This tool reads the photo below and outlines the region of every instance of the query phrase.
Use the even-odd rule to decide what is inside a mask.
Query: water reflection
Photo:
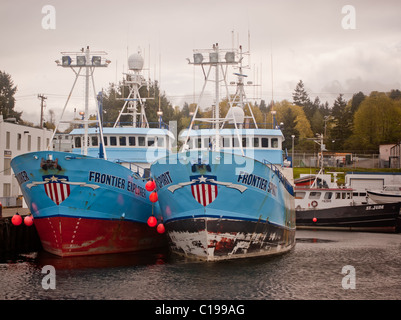
[[[399,299],[401,292],[399,273],[401,269],[401,235],[336,232],[298,232],[296,246],[291,252],[277,256],[214,262],[208,263],[189,260],[177,256],[173,256],[165,249],[145,252],[62,258],[43,252],[21,255],[0,264],[0,299],[113,299],[123,300],[130,299],[223,299],[350,299]],[[356,290],[346,290],[341,286],[343,275],[341,271],[344,265],[352,265],[356,271]],[[42,268],[46,265],[54,266],[56,273],[56,290],[44,290],[42,286],[43,275]]]

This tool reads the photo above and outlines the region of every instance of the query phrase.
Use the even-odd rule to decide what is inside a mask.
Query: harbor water
[[[334,300],[361,300],[372,299],[395,300],[401,298],[401,234],[392,234],[299,230],[296,234],[297,246],[290,252],[279,256],[244,259],[209,263],[186,260],[180,257],[170,255],[168,251],[162,250],[144,253],[132,253],[77,257],[60,258],[44,252],[30,253],[0,260],[0,300],[63,300],[67,299],[90,300],[257,300]]]

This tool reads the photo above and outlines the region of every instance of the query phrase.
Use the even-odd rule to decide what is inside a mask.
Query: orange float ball
[[[22,222],[22,217],[17,213],[12,217],[11,221],[13,225],[17,226],[21,224]]]
[[[161,234],[163,234],[165,232],[165,228],[163,224],[161,222],[157,227],[157,232]]]
[[[149,180],[151,181],[148,181],[145,185],[146,190],[150,192],[154,190],[156,187],[156,185],[154,181],[153,180]]]
[[[34,221],[33,217],[30,215],[29,215],[25,217],[24,220],[24,224],[27,226],[32,226]]]
[[[149,197],[150,201],[153,202],[153,203],[158,201],[158,196],[157,192],[152,192]]]
[[[147,224],[151,227],[155,227],[157,223],[157,219],[153,216],[150,216],[147,221]]]

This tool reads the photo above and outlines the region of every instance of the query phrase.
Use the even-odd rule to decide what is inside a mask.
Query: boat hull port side
[[[14,158],[11,164],[20,184],[21,190],[29,208],[34,217],[34,222],[45,251],[61,256],[89,255],[96,254],[144,250],[167,245],[166,237],[147,225],[147,220],[152,211],[152,203],[148,200],[149,194],[145,189],[145,181],[130,170],[118,164],[101,159],[61,152],[49,151],[43,151],[24,154]],[[156,215],[158,210],[153,208]]]
[[[369,232],[385,232],[392,233],[401,231],[401,222],[400,209],[401,203],[391,203],[389,204],[369,204],[327,208],[323,209],[299,210],[296,211],[296,219],[297,229],[315,229],[338,230]]]

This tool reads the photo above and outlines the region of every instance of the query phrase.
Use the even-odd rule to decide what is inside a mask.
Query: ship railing
[[[136,123],[128,122],[119,122],[118,125],[120,127],[127,127],[146,128],[152,128],[169,129],[169,125],[162,121],[161,122],[157,121],[159,122],[134,122]],[[113,127],[114,123],[115,122],[103,122],[103,127]]]
[[[237,124],[237,128],[240,129],[272,129],[274,124],[270,123],[249,123],[245,122],[243,123]],[[204,122],[200,122],[195,125],[194,125],[192,129],[194,130],[203,129],[213,129],[214,127],[214,123]],[[224,126],[224,129],[235,129],[235,125],[226,123]],[[189,129],[190,125],[188,125],[187,129]]]
[[[115,163],[120,164],[126,164],[128,165],[128,169],[133,172],[133,174],[143,179],[149,179],[150,177],[150,169],[148,168],[144,168],[138,165],[132,161],[120,159],[116,159],[115,162]]]
[[[288,192],[292,195],[294,195],[294,190],[292,185],[283,174],[279,168],[275,165],[269,161],[265,159],[263,159],[263,164],[270,168],[278,177],[280,181],[281,181]]]

